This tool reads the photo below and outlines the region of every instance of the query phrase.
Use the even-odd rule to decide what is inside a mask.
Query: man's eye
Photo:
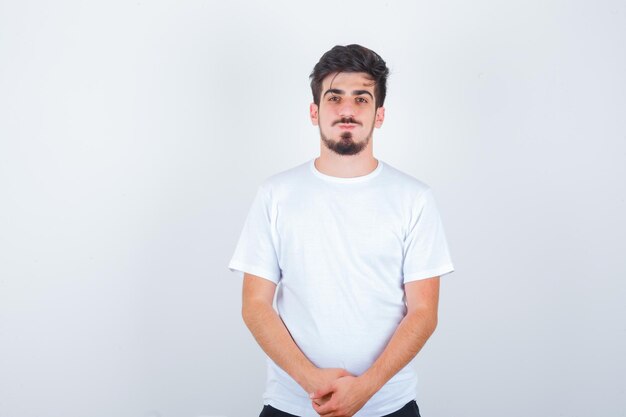
[[[366,99],[362,97],[357,97],[356,100],[357,102],[362,103],[366,103],[368,102],[367,99]]]
[[[329,101],[339,101],[340,98],[337,96],[331,96],[329,99]]]

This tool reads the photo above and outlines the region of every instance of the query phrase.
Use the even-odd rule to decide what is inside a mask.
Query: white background
[[[309,74],[321,54],[336,44],[360,43],[378,52],[391,67],[385,125],[375,133],[375,156],[429,184],[435,190],[457,272],[443,278],[439,329],[415,361],[420,375],[418,401],[424,417],[626,416],[626,260],[624,243],[626,236],[626,4],[622,1],[349,1],[285,2],[156,1],[88,2],[0,1],[0,417],[140,417],[255,416],[261,410],[265,359],[240,319],[240,279],[226,268],[258,184],[268,176],[311,159],[319,153],[319,133],[308,121]]]

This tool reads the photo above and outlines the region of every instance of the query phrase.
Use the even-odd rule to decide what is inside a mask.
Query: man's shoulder
[[[280,171],[272,175],[266,179],[267,182],[279,184],[284,182],[295,181],[299,180],[303,177],[307,175],[311,161],[307,159],[307,161],[299,164],[290,168]]]
[[[397,168],[384,161],[384,178],[387,187],[390,187],[395,193],[400,191],[415,195],[418,195],[430,189],[430,186],[425,182],[408,173]]]
[[[307,161],[305,162],[284,170],[278,172],[266,178],[260,183],[259,188],[263,191],[269,193],[278,190],[288,188],[296,187],[302,184],[303,180],[306,179],[311,161]]]
[[[278,172],[266,178],[261,182],[259,187],[260,191],[269,196],[275,198],[281,196],[287,198],[292,197],[306,191],[309,186],[314,186],[314,175],[312,175],[312,159],[292,167]],[[430,186],[422,180],[381,160],[383,167],[381,174],[370,183],[378,189],[383,189],[391,196],[399,197],[402,196],[413,199],[426,191],[430,190]]]

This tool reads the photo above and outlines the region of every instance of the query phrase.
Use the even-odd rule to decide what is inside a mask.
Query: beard
[[[366,148],[372,136],[373,128],[373,124],[370,132],[362,142],[354,142],[352,132],[347,131],[341,133],[339,140],[334,140],[324,135],[320,127],[320,135],[322,141],[328,149],[340,155],[356,155]]]
[[[355,155],[359,153],[366,147],[369,142],[369,136],[363,141],[358,143],[353,140],[351,132],[343,132],[340,137],[340,140],[336,141],[333,140],[321,135],[321,139],[328,149],[340,155]]]

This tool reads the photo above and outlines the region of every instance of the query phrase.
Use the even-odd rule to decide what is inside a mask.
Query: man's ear
[[[376,128],[380,128],[382,125],[384,120],[385,112],[385,108],[381,106],[376,111],[375,122],[375,126]]]
[[[311,121],[314,126],[317,126],[319,122],[318,115],[318,107],[315,103],[311,103],[310,106],[310,115]]]

